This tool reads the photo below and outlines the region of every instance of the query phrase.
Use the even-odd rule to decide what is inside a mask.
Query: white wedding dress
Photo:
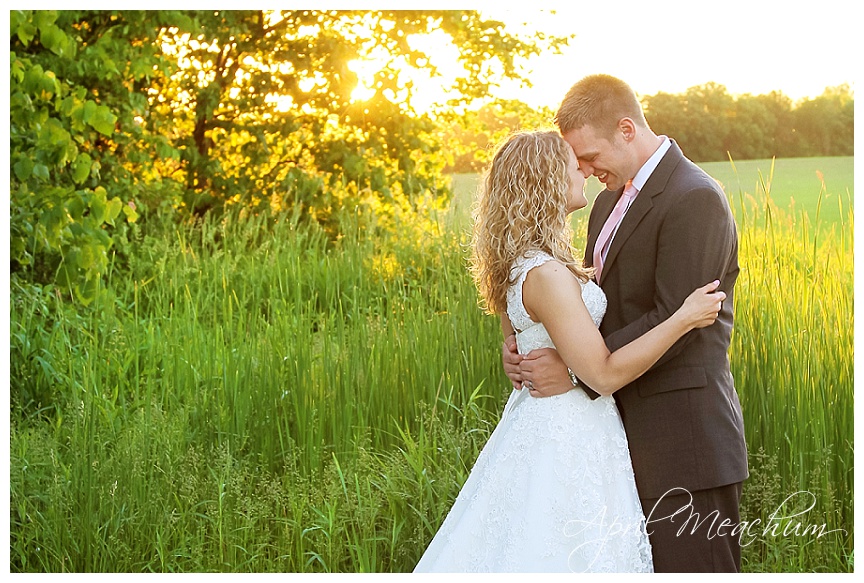
[[[653,571],[650,545],[645,530],[645,521],[637,493],[625,433],[613,398],[609,395],[592,400],[578,387],[562,395],[534,399],[527,390],[511,392],[500,421],[478,457],[471,472],[442,525],[416,567],[415,572],[647,572]],[[517,348],[522,355],[537,348],[554,346],[544,327],[531,320],[522,304],[522,285],[529,270],[553,258],[545,253],[532,252],[516,261],[512,269],[516,281],[507,294],[507,313],[516,331]],[[599,326],[606,309],[606,296],[594,282],[582,285],[582,297],[595,323]]]

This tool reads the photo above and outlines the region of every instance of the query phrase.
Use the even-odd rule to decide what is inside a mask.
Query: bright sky
[[[595,6],[582,12],[560,3],[555,16],[546,15],[542,30],[559,33],[574,32],[576,36],[564,56],[539,58],[534,73],[539,86],[532,100],[542,101],[550,93],[563,96],[571,84],[586,74],[604,72],[623,78],[639,93],[682,92],[689,87],[713,81],[726,86],[730,93],[766,93],[778,89],[793,99],[818,96],[826,87],[846,82],[853,84],[853,62],[858,62],[861,40],[848,3],[826,0],[802,5],[791,2],[768,2],[757,0],[727,0],[711,3],[675,0],[659,0],[642,2],[598,0]],[[570,1],[568,5],[583,5],[587,3]],[[515,12],[506,16],[525,16]]]
[[[311,2],[291,1],[256,3],[253,8],[292,9],[355,9],[479,10],[505,22],[513,33],[525,22],[534,29],[557,35],[576,34],[562,55],[546,54],[531,60],[527,65],[534,88],[524,88],[511,84],[502,88],[499,96],[554,108],[572,84],[585,75],[600,72],[614,75],[628,82],[639,95],[650,95],[660,91],[680,93],[691,87],[713,81],[725,86],[731,94],[759,94],[779,90],[794,100],[821,95],[826,87],[848,83],[854,88],[856,77],[860,76],[861,33],[855,26],[861,20],[853,14],[855,2],[847,0],[822,0],[800,3],[789,0],[518,0],[438,0],[434,2],[414,0],[318,0]],[[415,104],[421,110],[431,101],[443,98],[435,89],[441,82],[424,88]],[[146,7],[152,9],[176,9],[176,3],[153,0]],[[214,4],[197,0],[183,3],[185,8],[214,9]],[[63,8],[57,2],[36,0],[37,8]],[[438,45],[432,54],[446,61],[449,53]],[[228,0],[227,8],[247,8],[244,3]]]
[[[534,58],[527,64],[534,87],[530,89],[511,86],[501,89],[502,97],[519,99],[529,104],[555,107],[571,84],[587,74],[603,72],[626,80],[638,94],[649,95],[661,91],[676,93],[712,81],[724,85],[731,94],[760,94],[778,90],[795,100],[820,95],[826,87],[847,83],[852,87],[861,70],[859,57],[861,41],[849,1],[823,0],[803,4],[760,0],[725,0],[708,3],[695,0],[601,0],[587,1],[531,0],[529,8],[512,9],[514,2],[457,2],[438,0],[435,9],[479,9],[517,29],[522,22],[550,34],[576,34],[562,55],[546,55]],[[408,7],[403,3],[381,2],[369,6],[375,8]]]

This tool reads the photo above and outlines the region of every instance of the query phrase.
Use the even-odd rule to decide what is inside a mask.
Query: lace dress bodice
[[[507,313],[511,323],[516,331],[517,346],[520,353],[525,354],[537,348],[554,347],[553,343],[542,323],[534,322],[528,314],[523,303],[522,290],[527,273],[532,269],[554,259],[551,255],[541,251],[532,251],[517,259],[511,269],[511,278],[514,282],[507,291]],[[595,324],[599,326],[605,314],[607,303],[606,296],[600,287],[591,280],[586,283],[580,282],[582,287],[582,298]]]

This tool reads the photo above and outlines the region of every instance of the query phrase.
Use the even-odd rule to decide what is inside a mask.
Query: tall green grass
[[[739,192],[732,202],[739,227],[742,272],[736,288],[735,325],[730,353],[732,370],[744,410],[746,434],[751,458],[751,479],[745,483],[743,512],[748,520],[760,519],[762,528],[773,525],[762,543],[753,545],[744,555],[751,570],[838,571],[853,568],[854,422],[853,393],[854,316],[853,213],[847,209],[835,224],[820,221],[826,185],[819,193],[814,217],[804,212],[783,212],[774,201],[770,171],[758,184],[756,197]],[[778,535],[774,533],[805,533],[808,527],[820,536]],[[771,520],[775,517],[788,516],[788,520]]]
[[[89,310],[64,304],[49,290],[14,284],[12,310],[13,393],[17,409],[12,422],[12,570],[58,571],[225,570],[399,570],[415,561],[467,472],[504,397],[503,376],[494,360],[500,340],[497,324],[479,313],[473,288],[464,271],[462,243],[454,233],[418,237],[349,235],[333,245],[316,229],[286,218],[271,226],[262,219],[233,217],[218,222],[210,220],[135,242],[127,271],[112,273],[105,298]]]
[[[410,571],[439,525],[499,415],[509,388],[500,366],[500,331],[496,318],[482,315],[466,269],[465,207],[458,216],[438,216],[432,222],[406,221],[391,233],[367,231],[360,220],[343,225],[344,237],[331,243],[320,230],[284,215],[277,220],[239,215],[175,227],[169,223],[129,234],[100,301],[86,308],[62,301],[54,289],[34,287],[13,278],[10,308],[12,410],[10,444],[10,570],[29,572],[133,572]],[[812,491],[817,503],[801,520],[847,531],[821,536],[762,536],[745,548],[745,567],[751,571],[852,571],[853,526],[852,306],[852,218],[830,233],[774,207],[769,190],[761,199],[732,194],[741,233],[741,272],[736,297],[736,324],[730,356],[744,410],[752,474],[744,489],[743,519],[765,521],[786,496],[800,490]]]

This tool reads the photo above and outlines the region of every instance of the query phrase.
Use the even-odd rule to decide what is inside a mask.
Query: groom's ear
[[[631,142],[636,136],[636,125],[630,117],[624,117],[619,120],[618,125],[618,131],[620,131],[622,136],[627,143]]]

